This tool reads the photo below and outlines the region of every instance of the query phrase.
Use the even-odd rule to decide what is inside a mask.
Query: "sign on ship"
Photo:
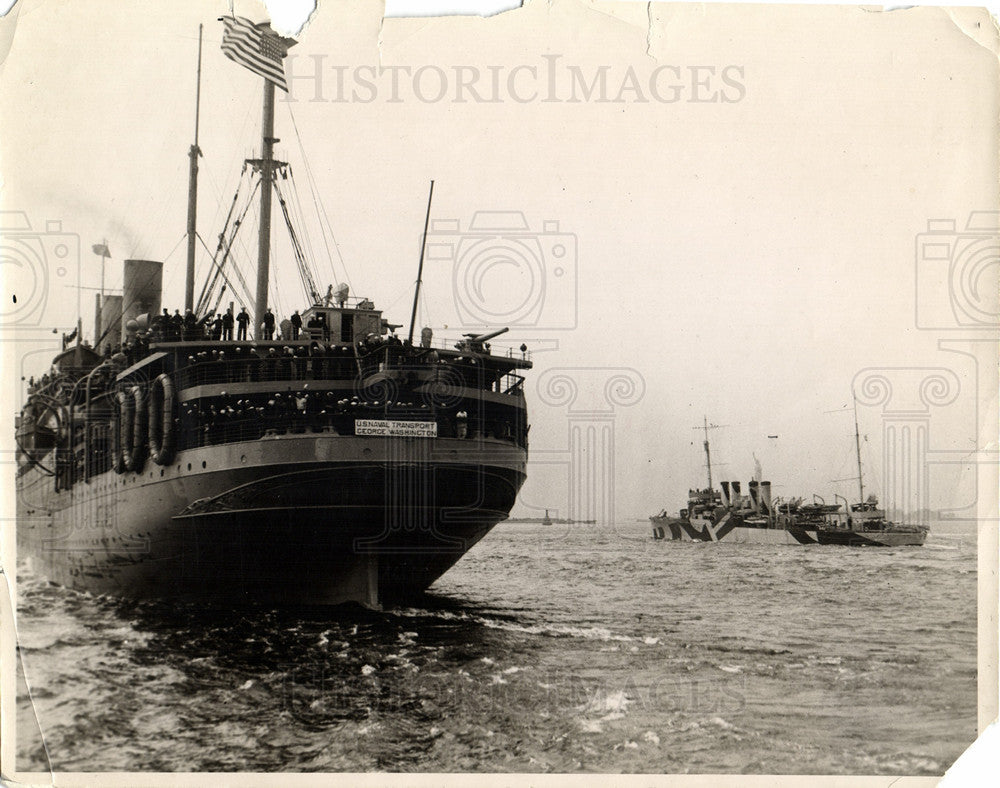
[[[437,438],[437,423],[433,421],[411,421],[368,419],[355,419],[355,435],[406,437],[424,437]]]

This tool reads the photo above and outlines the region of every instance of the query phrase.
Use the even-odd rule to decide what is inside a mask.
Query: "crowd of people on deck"
[[[224,392],[219,396],[203,402],[196,400],[185,402],[179,415],[179,424],[182,448],[255,439],[284,433],[331,432],[341,434],[353,434],[356,417],[382,418],[406,414],[410,416],[426,414],[425,418],[436,422],[439,436],[470,439],[489,438],[515,441],[517,429],[509,417],[486,420],[470,418],[465,410],[436,413],[426,401],[391,403],[354,394],[350,396],[331,391],[311,391],[306,383],[300,389],[275,392],[237,398]]]
[[[183,314],[177,308],[172,315],[166,307],[150,321],[149,331],[153,342],[247,341],[252,318],[245,306],[235,313],[232,307],[221,313],[211,312],[198,319],[190,309]],[[302,317],[297,310],[288,318],[278,322],[272,310],[267,308],[255,338],[266,341],[273,341],[277,330],[279,339],[283,341],[297,341],[302,333],[303,323]],[[312,316],[306,328],[310,330],[310,338],[329,341],[329,332],[323,313]]]
[[[141,328],[132,320],[120,345],[105,342],[98,345],[107,364],[93,381],[98,390],[110,377],[148,357],[151,344],[170,342],[240,342],[245,344],[215,349],[202,349],[187,356],[187,364],[173,372],[180,388],[192,385],[260,380],[316,380],[364,377],[405,357],[407,363],[462,365],[476,366],[478,354],[491,352],[489,342],[474,345],[471,340],[464,340],[455,347],[472,353],[444,361],[431,347],[432,331],[425,327],[421,333],[420,346],[428,351],[414,356],[403,349],[412,347],[410,340],[401,340],[394,331],[386,336],[370,333],[356,342],[331,342],[330,327],[323,312],[313,312],[305,323],[298,309],[278,324],[273,311],[266,309],[257,337],[248,338],[252,318],[245,306],[236,311],[231,307],[221,314],[212,312],[198,319],[190,309],[182,315],[179,309],[164,309]],[[65,385],[72,388],[81,373],[86,373],[89,366],[67,376],[54,368],[39,378],[27,381],[28,394],[46,393],[60,396]],[[290,345],[264,347],[256,345],[257,341],[274,341],[277,327],[277,341],[288,341]],[[486,381],[488,388],[500,390],[501,379]],[[483,386],[478,374],[471,374],[469,385]],[[521,346],[523,356],[527,347]]]

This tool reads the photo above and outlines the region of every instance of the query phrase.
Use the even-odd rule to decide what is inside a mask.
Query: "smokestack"
[[[760,512],[758,483],[755,479],[748,482],[749,493],[751,498],[751,502],[753,510],[758,513]]]
[[[121,329],[122,295],[106,295],[103,300],[100,323],[95,340],[95,351],[102,353],[105,346],[116,347],[121,344]]]
[[[771,488],[771,483],[768,481],[762,481],[760,484],[761,503],[766,513],[770,515],[773,511],[772,507]]]
[[[154,315],[159,313],[161,307],[162,277],[162,263],[157,261],[139,260],[124,260],[124,278],[121,323],[123,334],[128,320],[135,319],[144,314]]]
[[[741,508],[741,483],[738,481],[731,481],[732,499],[732,505],[735,510]]]
[[[729,481],[721,481],[720,484],[722,493],[723,501],[724,506],[728,508],[731,506],[730,499]]]

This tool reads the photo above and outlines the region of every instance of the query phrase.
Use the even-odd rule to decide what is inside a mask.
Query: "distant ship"
[[[817,538],[820,544],[829,545],[868,546],[923,546],[929,530],[927,526],[919,524],[902,524],[889,521],[884,510],[878,508],[878,498],[874,495],[865,497],[860,448],[860,435],[857,416],[857,405],[855,396],[854,409],[855,443],[858,474],[858,502],[849,505],[846,512],[836,511],[825,514],[823,524],[817,529]]]
[[[160,316],[162,264],[156,261],[125,260],[124,295],[101,299],[92,348],[82,341],[79,319],[74,343],[54,358],[50,372],[32,384],[16,425],[17,459],[18,550],[49,580],[73,588],[128,597],[202,600],[210,603],[325,604],[356,602],[375,607],[408,600],[431,584],[509,513],[526,475],[529,430],[521,370],[532,367],[526,351],[493,352],[488,341],[507,329],[467,336],[452,347],[434,347],[429,328],[412,342],[420,280],[419,272],[408,339],[401,340],[369,299],[350,299],[345,285],[320,296],[295,236],[296,263],[311,300],[303,311],[301,335],[271,339],[267,315],[271,194],[274,190],[288,219],[280,189],[288,168],[273,157],[274,78],[226,53],[265,78],[262,157],[247,161],[261,181],[256,299],[250,338],[232,339],[232,319],[220,338],[207,330],[225,289],[217,288],[220,273],[232,293],[232,266],[225,268],[232,238],[213,262],[214,280],[194,303],[195,197],[197,193],[197,130],[191,151],[185,320],[177,330]],[[223,49],[248,38],[260,45],[254,52],[282,51],[272,66],[281,77],[282,56],[293,42],[246,20],[227,18]]]
[[[665,510],[649,518],[653,527],[653,537],[660,540],[750,543],[773,544],[807,544],[865,546],[919,546],[924,544],[928,533],[927,526],[895,523],[888,521],[874,494],[865,498],[860,453],[860,436],[855,402],[855,444],[858,468],[859,502],[847,505],[845,510],[838,504],[828,504],[816,495],[813,503],[803,504],[801,497],[785,501],[772,500],[770,482],[755,480],[748,482],[749,496],[741,495],[741,482],[721,482],[722,492],[713,489],[707,417],[704,421],[706,466],[708,471],[708,486],[704,489],[689,490],[688,506],[672,518]]]
[[[830,545],[863,546],[920,546],[924,544],[929,530],[926,526],[895,523],[887,520],[885,511],[878,508],[877,496],[871,495],[861,503],[851,504],[847,513],[838,511],[827,516],[817,532],[819,544]]]
[[[549,515],[549,510],[546,508],[544,517],[541,522],[542,525],[549,526],[554,523]]]
[[[800,511],[800,501],[783,502],[771,500],[771,482],[754,479],[748,483],[749,496],[741,495],[741,481],[721,482],[721,492],[714,489],[712,479],[711,456],[708,434],[709,426],[706,416],[703,426],[707,474],[707,488],[689,490],[688,505],[675,516],[669,516],[665,510],[649,518],[652,525],[654,538],[678,541],[692,541],[764,544],[800,544],[817,542],[817,529],[821,521],[814,510]]]

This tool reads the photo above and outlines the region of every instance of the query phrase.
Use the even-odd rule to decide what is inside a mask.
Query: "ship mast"
[[[418,305],[419,296],[422,280],[422,274],[426,244],[426,240],[429,222],[434,183],[432,179],[430,186],[424,230],[422,241],[420,257],[418,268],[418,276],[415,288],[414,299],[411,315],[410,328],[407,343],[412,344]]]
[[[219,18],[227,26],[223,35],[222,49],[226,56],[263,78],[262,148],[261,159],[247,160],[260,174],[260,211],[258,233],[258,264],[255,300],[253,338],[259,339],[260,328],[267,310],[270,255],[270,229],[272,190],[275,186],[274,174],[277,166],[284,166],[284,162],[275,162],[273,158],[274,144],[278,141],[274,136],[274,90],[276,84],[287,92],[287,86],[283,68],[283,60],[289,48],[296,43],[293,39],[285,38],[274,32],[267,23],[253,24],[249,19],[233,16]]]
[[[196,89],[196,104],[194,141],[189,150],[190,163],[187,226],[187,262],[185,284],[185,311],[194,309],[194,293],[196,230],[197,200],[198,158],[201,154],[198,144],[199,130],[202,35],[203,26],[199,23],[198,59]]]
[[[710,446],[708,436],[708,431],[707,416],[703,417],[704,422],[703,426],[705,438],[704,443],[704,448],[706,456],[707,477],[708,483],[708,490],[712,490],[711,460],[710,453]]]
[[[863,505],[864,501],[864,493],[862,471],[860,449],[860,438],[857,413],[857,403],[856,396],[852,391],[855,432],[856,453],[858,470],[859,498],[859,503]]]
[[[260,162],[261,185],[258,248],[258,264],[256,292],[254,338],[260,339],[259,332],[267,310],[270,254],[270,224],[274,165],[273,161],[274,131],[274,83],[265,77],[264,86],[262,130],[262,154]]]

